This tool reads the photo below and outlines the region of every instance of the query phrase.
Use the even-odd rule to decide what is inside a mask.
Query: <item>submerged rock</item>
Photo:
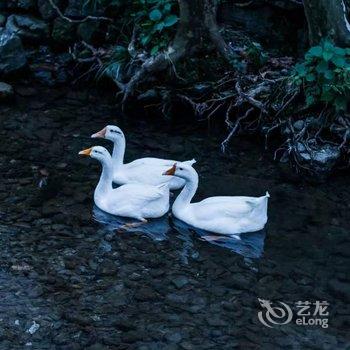
[[[0,82],[0,101],[7,100],[12,97],[13,97],[14,93],[12,86],[6,83],[2,82]]]
[[[8,31],[16,34],[24,39],[29,39],[35,41],[42,41],[48,38],[49,34],[49,28],[47,24],[43,21],[34,17],[30,16],[22,15],[11,15],[7,21],[6,27]]]
[[[21,39],[16,35],[6,30],[0,30],[0,74],[6,75],[17,71],[21,69],[26,66],[27,62],[27,58],[22,45]]]

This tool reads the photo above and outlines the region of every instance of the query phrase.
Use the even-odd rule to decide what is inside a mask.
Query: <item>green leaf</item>
[[[324,50],[327,51],[334,51],[335,47],[331,41],[327,40],[325,40],[323,44]]]
[[[175,15],[170,15],[166,17],[164,21],[164,26],[167,27],[173,26],[178,21],[178,17]]]
[[[317,65],[316,70],[319,73],[323,73],[328,70],[328,63],[324,61],[322,61]]]
[[[327,63],[334,55],[334,53],[330,51],[324,51],[323,54],[323,58]]]
[[[155,45],[151,50],[151,55],[154,55],[158,53],[159,49],[159,45]]]
[[[154,29],[157,31],[162,31],[165,26],[163,21],[158,23],[157,22],[154,26]]]
[[[305,65],[303,64],[297,64],[295,67],[295,69],[297,73],[300,77],[304,77],[307,73],[307,69]]]
[[[312,73],[308,73],[306,76],[306,80],[309,82],[312,82],[316,80],[316,76]]]
[[[307,106],[310,106],[314,104],[315,102],[315,98],[314,96],[310,94],[311,95],[307,95],[306,98],[306,102]]]
[[[346,55],[346,50],[342,48],[338,47],[335,47],[334,49],[334,53],[337,55],[343,56]]]
[[[162,13],[157,9],[152,10],[149,14],[149,18],[153,21],[157,22],[158,21],[162,18]]]
[[[329,70],[328,70],[324,72],[324,77],[328,80],[332,80],[334,77],[334,75],[333,71]]]
[[[172,4],[170,3],[168,3],[164,5],[164,11],[169,12],[171,11]]]
[[[142,45],[145,46],[151,41],[152,37],[152,35],[145,35],[141,37],[141,41],[140,39]]]
[[[313,47],[308,51],[308,55],[309,54],[315,57],[320,57],[318,58],[322,57],[323,51],[322,47],[320,46],[316,46],[314,47]]]
[[[338,67],[345,67],[346,63],[346,61],[344,57],[340,56],[335,56],[332,58],[332,62]]]

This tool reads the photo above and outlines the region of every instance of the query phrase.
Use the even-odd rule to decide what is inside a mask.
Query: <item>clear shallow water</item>
[[[101,99],[80,93],[51,91],[39,98],[25,99],[15,107],[0,109],[1,143],[0,169],[4,177],[0,187],[0,349],[214,349],[348,349],[349,345],[349,206],[348,176],[330,179],[327,184],[311,185],[295,182],[262,154],[260,145],[240,139],[234,142],[234,159],[223,158],[219,152],[220,138],[197,132],[193,128],[153,126],[143,122],[118,121],[126,131],[128,142],[127,159],[150,155],[184,159],[196,158],[201,176],[197,199],[224,194],[258,196],[270,191],[269,222],[265,232],[251,234],[217,244],[203,240],[205,233],[196,231],[171,218],[163,218],[130,232],[118,232],[119,221],[93,207],[92,196],[100,171],[96,161],[77,158],[78,151],[96,143],[87,136],[114,120],[112,108]],[[329,327],[300,326],[295,323],[298,301],[324,301],[329,303]],[[263,309],[258,299],[273,300],[278,307],[282,301],[291,307],[294,317],[290,323],[272,328],[264,326],[257,315]],[[48,172],[47,186],[40,190],[37,185]],[[32,335],[29,331],[34,323],[40,326]]]

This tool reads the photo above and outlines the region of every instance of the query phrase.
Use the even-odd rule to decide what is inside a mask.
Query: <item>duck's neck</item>
[[[123,165],[125,151],[126,145],[125,139],[121,140],[114,141],[114,143],[112,157],[114,169],[118,169],[119,167]]]
[[[173,205],[173,210],[177,211],[178,210],[182,209],[189,205],[197,190],[198,186],[198,175],[195,171],[190,178],[191,179],[186,180],[186,183],[184,187],[181,192],[176,199]]]
[[[113,177],[113,167],[111,158],[106,158],[101,161],[102,168],[102,172],[97,186],[95,190],[95,200],[98,200],[106,197],[107,194],[113,189],[112,185]]]

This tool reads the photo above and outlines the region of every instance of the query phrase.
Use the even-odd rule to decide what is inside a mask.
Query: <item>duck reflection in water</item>
[[[128,228],[125,224],[132,222],[132,219],[125,218],[112,215],[105,212],[100,209],[96,206],[93,206],[93,219],[103,225],[107,231],[112,231],[129,232],[144,235],[156,241],[162,241],[166,239],[169,228],[168,218],[167,215],[162,217],[158,219],[154,219],[150,220],[147,224],[136,227],[132,227]]]
[[[176,230],[184,235],[185,232],[189,233],[191,232],[196,234],[203,240],[211,244],[225,248],[230,250],[246,258],[259,258],[262,256],[264,248],[264,244],[266,233],[265,229],[256,232],[246,233],[242,233],[239,235],[228,236],[220,235],[213,235],[213,233],[203,230],[195,228],[175,218],[172,218],[172,227]]]
[[[152,220],[145,225],[135,228],[129,228],[125,229],[125,224],[131,221],[130,219],[114,216],[107,213],[94,206],[93,211],[93,216],[94,220],[102,224],[107,231],[123,231],[143,235],[157,241],[163,241],[174,236],[182,242],[180,251],[181,259],[186,265],[188,262],[188,258],[196,258],[199,254],[195,246],[194,240],[196,236],[209,243],[232,251],[246,258],[261,258],[264,248],[264,242],[266,234],[265,230],[249,233],[245,233],[235,236],[224,236],[220,235],[214,236],[212,233],[192,227],[181,221],[172,217],[169,222],[168,216]]]

